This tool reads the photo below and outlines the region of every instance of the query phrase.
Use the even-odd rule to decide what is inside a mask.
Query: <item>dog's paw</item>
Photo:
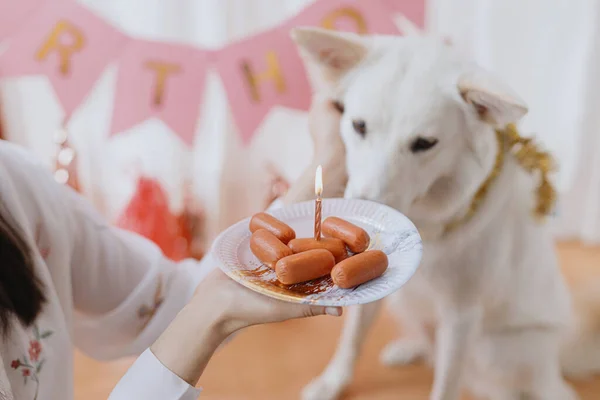
[[[337,400],[347,385],[346,379],[340,376],[330,376],[324,375],[317,378],[311,382],[303,389],[301,398],[304,400]]]
[[[380,361],[383,365],[391,367],[411,364],[421,359],[426,356],[426,349],[422,342],[416,340],[406,339],[399,339],[387,345],[382,351],[380,355]]]

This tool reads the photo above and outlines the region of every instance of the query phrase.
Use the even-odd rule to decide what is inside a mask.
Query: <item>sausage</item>
[[[276,271],[277,279],[284,284],[289,285],[316,279],[328,275],[331,271],[335,264],[335,258],[330,252],[324,249],[315,249],[288,256],[279,260],[276,265]]]
[[[298,238],[290,241],[288,245],[294,253],[299,253],[314,249],[325,249],[332,253],[337,263],[347,258],[348,255],[345,243],[341,239],[333,238],[321,238],[320,240],[316,240],[313,238]]]
[[[287,246],[281,242],[278,238],[268,231],[264,229],[258,229],[252,235],[250,241],[250,248],[253,254],[263,263],[272,269],[275,269],[277,261],[285,257],[293,254],[292,250]]]
[[[360,253],[364,251],[368,248],[370,242],[370,238],[367,232],[363,229],[338,217],[328,217],[323,221],[322,228],[322,232],[324,236],[337,238],[342,240],[353,253]]]
[[[286,244],[296,236],[295,231],[291,227],[272,216],[266,213],[261,212],[256,214],[251,218],[249,226],[250,231],[253,233],[259,229],[266,229],[278,238],[282,242]]]
[[[341,288],[348,289],[359,285],[381,276],[386,270],[388,266],[388,258],[386,254],[379,250],[369,250],[346,259],[335,266],[331,272],[333,282]]]

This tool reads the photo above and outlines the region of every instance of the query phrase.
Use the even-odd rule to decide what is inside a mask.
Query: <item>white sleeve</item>
[[[197,285],[215,266],[207,256],[202,262],[187,260],[178,263],[167,259],[153,242],[139,235],[119,229],[107,223],[86,200],[68,187],[56,183],[50,172],[32,159],[32,155],[17,146],[0,141],[0,179],[4,179],[2,173],[6,170],[9,184],[6,190],[19,190],[13,194],[14,202],[22,212],[21,218],[32,226],[39,220],[52,227],[52,239],[54,251],[61,254],[54,260],[60,260],[59,265],[49,267],[66,285],[58,295],[62,297],[65,305],[74,309],[73,330],[75,344],[82,350],[97,359],[107,359],[130,355],[139,355],[155,341],[185,304],[189,301]]]
[[[157,400],[195,400],[199,397],[201,390],[193,387],[166,368],[154,355],[149,348],[135,362],[119,382],[110,395],[108,400],[127,400],[134,399]]]
[[[150,346],[168,325],[183,306],[188,302],[200,280],[216,266],[211,254],[207,255],[200,263],[190,260],[177,263],[167,260],[153,243],[137,235],[104,225],[102,221],[95,221],[86,204],[80,204],[77,226],[84,231],[79,233],[82,249],[77,252],[82,259],[76,261],[73,273],[75,306],[87,314],[81,315],[76,326],[76,344],[96,358],[106,359],[126,355],[137,355]],[[277,209],[283,205],[279,199],[269,206],[269,210]],[[85,244],[86,238],[94,243]]]
[[[29,159],[31,155],[16,146],[0,143],[0,172],[6,167],[10,181],[20,189],[17,195],[20,207],[28,212],[27,218],[31,220],[43,219],[44,223],[52,226],[54,247],[60,251],[60,265],[54,269],[56,275],[66,273],[71,293],[66,293],[74,309],[73,328],[75,345],[96,359],[107,359],[130,355],[139,355],[155,341],[185,304],[189,301],[199,282],[210,272],[214,265],[207,256],[202,262],[187,260],[178,263],[167,259],[153,242],[139,235],[116,228],[107,223],[86,200],[69,188],[56,183],[49,171]]]
[[[66,305],[74,308],[73,331],[75,344],[85,352],[98,359],[106,359],[129,355],[138,355],[146,350],[116,388],[112,398],[117,399],[185,400],[198,398],[199,392],[162,365],[147,349],[164,330],[191,297],[199,282],[211,271],[215,264],[209,256],[200,262],[188,260],[177,263],[166,258],[154,243],[138,235],[111,226],[81,197],[69,188],[56,183],[50,173],[38,164],[30,161],[31,155],[16,146],[0,142],[0,188],[4,188],[4,172],[19,206],[19,217],[27,222],[41,219],[52,226],[54,249],[58,251],[56,268],[48,270],[66,282],[65,292],[54,294],[62,298]],[[1,367],[3,363],[0,356],[0,399],[3,392],[9,393]]]
[[[188,259],[178,263],[167,259],[153,242],[136,234],[107,225],[83,199],[71,193],[69,203],[75,216],[72,223],[73,235],[76,241],[73,252],[72,265],[73,299],[77,313],[74,325],[75,343],[80,349],[97,359],[109,359],[129,355],[138,355],[151,345],[166,328],[181,309],[190,300],[197,285],[215,267],[209,255],[200,262]]]

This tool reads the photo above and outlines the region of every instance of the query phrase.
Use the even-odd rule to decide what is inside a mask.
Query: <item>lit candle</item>
[[[315,240],[320,240],[321,236],[321,231],[322,209],[322,193],[323,189],[322,174],[322,168],[320,164],[316,169],[315,186],[315,192],[316,196],[315,207],[314,237]]]

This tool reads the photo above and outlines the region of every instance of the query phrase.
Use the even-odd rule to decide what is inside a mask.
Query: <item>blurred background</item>
[[[102,75],[83,104],[75,112],[68,126],[68,144],[78,156],[70,174],[77,176],[79,188],[108,218],[129,226],[127,210],[160,206],[147,204],[157,199],[143,191],[140,176],[157,181],[165,202],[161,210],[185,222],[189,251],[175,254],[201,257],[216,234],[232,223],[266,207],[276,197],[282,194],[310,162],[312,150],[305,112],[276,107],[266,116],[249,145],[241,145],[222,82],[214,71],[209,71],[205,97],[200,110],[194,144],[188,149],[162,121],[152,118],[108,140],[117,68],[111,64]],[[555,156],[561,166],[555,180],[561,195],[556,217],[553,221],[564,271],[573,286],[600,268],[600,167],[600,74],[600,2],[593,0],[427,0],[425,25],[428,33],[447,39],[477,62],[501,75],[529,103],[530,111],[521,126],[523,134],[534,134]],[[201,381],[206,399],[295,399],[301,387],[320,372],[334,350],[340,322],[321,319],[257,328],[243,334],[219,354]],[[136,38],[181,43],[205,49],[217,49],[283,23],[314,0],[82,0],[78,1],[127,34]],[[29,147],[53,168],[57,151],[56,132],[65,115],[48,80],[40,75],[6,79],[1,82],[2,137]],[[373,331],[347,399],[427,398],[432,373],[421,366],[386,371],[377,361],[378,350],[396,333],[392,321],[384,314]],[[78,354],[76,398],[104,399],[131,361],[98,364]],[[592,381],[577,386],[586,400],[600,397],[600,384]]]

